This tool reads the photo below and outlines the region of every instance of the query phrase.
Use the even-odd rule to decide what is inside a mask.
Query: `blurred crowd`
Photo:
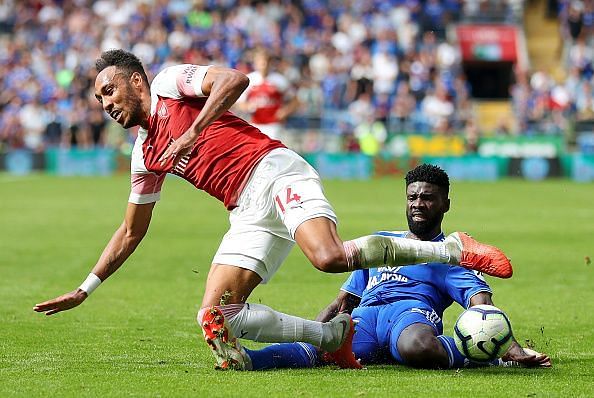
[[[511,91],[512,103],[520,132],[527,135],[540,133],[553,134],[561,134],[571,128],[573,122],[594,121],[594,69],[594,0],[562,0],[549,2],[549,16],[559,18],[560,35],[559,46],[556,50],[551,42],[552,51],[558,51],[564,70],[564,78],[560,80],[554,78],[550,71],[535,71],[531,73],[516,71],[516,82]],[[502,129],[506,127],[502,123]]]
[[[470,99],[471,89],[463,73],[458,50],[447,40],[446,27],[464,16],[474,21],[500,10],[499,21],[519,23],[523,0],[272,0],[268,1],[232,0],[0,0],[0,146],[41,150],[50,147],[129,147],[131,132],[126,132],[106,119],[92,92],[95,73],[93,63],[103,49],[120,48],[129,49],[142,59],[150,79],[163,68],[176,63],[216,64],[234,67],[246,73],[253,70],[252,60],[254,49],[265,49],[272,57],[274,69],[288,79],[300,106],[287,121],[289,127],[322,130],[345,138],[346,150],[360,150],[361,137],[370,136],[381,143],[391,134],[410,132],[446,134],[476,128],[476,122]],[[559,16],[568,22],[562,25],[572,38],[572,46],[567,51],[569,78],[560,85],[543,73],[530,75],[520,73],[512,91],[514,108],[521,121],[521,133],[544,127],[552,133],[563,127],[572,111],[581,114],[592,107],[592,0],[581,2],[560,2]],[[573,20],[573,3],[581,3],[581,26],[577,35]],[[502,126],[501,133],[509,133],[509,126]]]

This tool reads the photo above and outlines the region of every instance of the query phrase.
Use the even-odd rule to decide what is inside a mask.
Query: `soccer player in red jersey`
[[[299,104],[292,89],[289,80],[284,76],[271,70],[270,56],[263,48],[254,52],[253,61],[254,71],[247,75],[250,81],[249,86],[240,97],[237,104],[241,110],[250,114],[250,123],[271,138],[279,140],[285,119],[296,110]]]
[[[139,58],[121,49],[103,52],[96,64],[98,73],[95,83],[95,94],[107,114],[125,128],[140,126],[131,161],[131,191],[123,223],[115,232],[89,275],[79,288],[56,298],[36,305],[33,310],[50,315],[79,306],[96,287],[116,271],[133,252],[147,232],[155,202],[159,200],[161,188],[167,173],[175,174],[223,202],[230,212],[230,227],[214,257],[208,276],[198,321],[220,368],[244,369],[245,352],[235,336],[262,342],[307,342],[326,351],[352,357],[349,345],[353,327],[349,314],[339,314],[329,322],[321,323],[280,313],[264,305],[245,302],[257,285],[270,279],[296,242],[314,266],[325,273],[347,272],[382,264],[393,266],[431,262],[439,262],[462,266],[500,277],[511,277],[511,264],[502,252],[491,246],[481,244],[462,233],[453,233],[442,242],[428,242],[372,235],[343,243],[336,232],[336,215],[324,195],[319,175],[311,166],[295,153],[228,111],[248,85],[248,77],[235,70],[218,66],[178,65],[169,67],[160,72],[150,84]],[[356,365],[347,358],[340,363]]]

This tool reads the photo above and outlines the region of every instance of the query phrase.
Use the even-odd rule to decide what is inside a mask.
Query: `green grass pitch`
[[[594,257],[594,185],[559,180],[538,183],[510,180],[494,183],[454,182],[451,190],[452,208],[444,223],[446,232],[461,230],[501,247],[512,259],[516,273],[511,280],[488,279],[495,293],[494,302],[509,314],[517,339],[551,355],[554,368],[537,370],[500,368],[428,371],[389,366],[372,366],[363,371],[341,370],[330,367],[307,370],[282,370],[250,373],[214,371],[210,353],[194,321],[211,258],[228,224],[223,205],[178,179],[168,179],[147,237],[129,261],[79,308],[49,318],[31,311],[34,304],[76,288],[86,276],[122,218],[130,185],[126,176],[98,178],[61,178],[38,175],[20,178],[0,174],[0,396],[97,396],[322,397],[326,396],[347,397],[413,396],[573,397],[594,395],[594,267],[585,257]],[[403,179],[382,179],[363,182],[325,181],[326,192],[339,216],[339,231],[344,240],[382,229],[405,229]],[[345,276],[319,273],[296,248],[269,284],[257,288],[250,301],[265,303],[280,311],[312,318],[335,296]],[[456,304],[445,313],[444,326],[449,334],[460,309]]]

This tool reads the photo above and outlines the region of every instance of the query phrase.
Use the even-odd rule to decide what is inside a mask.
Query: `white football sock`
[[[382,266],[400,266],[423,263],[432,262],[448,263],[450,259],[449,251],[443,242],[431,242],[395,237],[391,237],[376,235],[371,235],[344,242],[348,265],[351,270],[372,268]]]
[[[236,337],[255,341],[272,343],[281,342],[306,342],[318,347],[323,346],[334,339],[332,328],[329,324],[308,320],[276,311],[264,305],[249,303],[244,304],[238,304],[219,306],[233,332]]]

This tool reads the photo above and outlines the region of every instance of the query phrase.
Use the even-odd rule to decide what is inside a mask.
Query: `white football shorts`
[[[304,159],[294,152],[285,148],[271,150],[256,166],[238,199],[237,207],[230,212],[230,228],[224,237],[213,259],[213,263],[232,265],[254,271],[263,279],[262,283],[266,283],[278,269],[295,243],[294,238],[295,231],[305,221],[319,217],[325,217],[336,223],[337,219],[334,211],[324,194],[319,175]]]

